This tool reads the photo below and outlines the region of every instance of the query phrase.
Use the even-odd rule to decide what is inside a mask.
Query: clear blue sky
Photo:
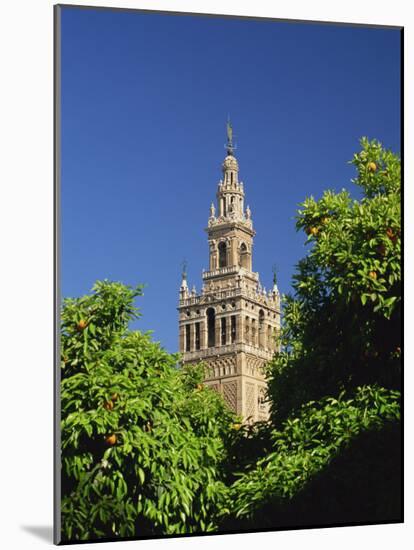
[[[278,265],[280,291],[288,293],[295,264],[305,254],[304,235],[294,230],[295,211],[306,196],[320,197],[324,189],[352,188],[353,167],[346,163],[358,149],[360,136],[377,137],[386,147],[400,152],[400,34],[398,30],[190,16],[179,16],[122,11],[62,8],[62,296],[79,296],[88,292],[96,280],[105,278],[131,284],[146,283],[145,296],[137,301],[144,315],[134,326],[142,330],[154,330],[154,338],[170,351],[177,351],[177,303],[182,258],[188,259],[189,283],[200,289],[202,268],[208,268],[208,245],[204,230],[221,172],[221,163],[225,155],[225,122],[230,113],[238,146],[237,157],[256,232],[252,269],[260,272],[262,284],[270,287],[274,262]]]

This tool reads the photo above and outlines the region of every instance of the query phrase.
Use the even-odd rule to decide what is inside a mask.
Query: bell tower
[[[232,125],[227,122],[227,154],[222,165],[222,178],[219,182],[216,195],[217,207],[212,202],[206,231],[209,245],[209,270],[202,273],[203,285],[199,294],[193,286],[192,292],[188,290],[186,269],[184,267],[179,300],[179,347],[183,364],[203,362],[206,367],[205,384],[220,392],[229,406],[247,422],[267,420],[269,413],[266,397],[266,383],[263,367],[272,357],[276,349],[276,335],[280,327],[280,297],[275,278],[272,289],[267,292],[260,283],[258,273],[253,272],[252,265],[254,231],[250,208],[244,206],[244,185],[239,179],[239,166],[234,154],[233,134]]]

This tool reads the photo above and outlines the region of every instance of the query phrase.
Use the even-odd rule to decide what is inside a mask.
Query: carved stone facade
[[[258,273],[252,272],[252,257],[254,232],[250,208],[244,208],[244,184],[238,180],[239,169],[232,141],[232,134],[228,130],[227,155],[222,165],[223,179],[218,183],[217,196],[217,209],[212,203],[207,228],[209,247],[209,270],[202,273],[203,285],[200,294],[194,289],[189,292],[185,270],[180,288],[179,311],[179,350],[183,358],[183,363],[197,363],[201,361],[206,365],[205,383],[222,394],[229,406],[247,422],[267,420],[269,413],[266,397],[266,381],[263,367],[272,357],[276,349],[276,337],[280,327],[280,295],[275,281],[272,289],[268,292],[261,286]]]

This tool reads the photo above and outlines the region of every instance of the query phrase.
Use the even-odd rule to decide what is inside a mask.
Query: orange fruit
[[[83,319],[82,319],[78,322],[77,327],[77,329],[80,331],[85,329],[87,325],[87,322]]]
[[[377,279],[377,273],[374,271],[370,271],[369,274],[370,277],[375,280]]]
[[[116,434],[110,434],[112,435],[108,435],[105,439],[106,443],[111,446],[115,445],[117,441],[117,437]]]
[[[372,162],[369,162],[367,166],[369,171],[371,172],[375,172],[377,170],[377,166],[376,163],[371,161]]]
[[[310,233],[314,236],[316,236],[318,234],[319,230],[317,227],[311,227],[310,229]]]
[[[112,400],[108,401],[104,403],[104,408],[107,410],[112,410],[114,408],[114,404]]]

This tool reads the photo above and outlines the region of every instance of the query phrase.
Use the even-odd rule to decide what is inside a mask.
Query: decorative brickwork
[[[236,411],[237,407],[237,383],[236,381],[232,381],[230,382],[226,382],[222,384],[223,390],[223,396],[225,401],[230,408],[234,411]]]
[[[257,408],[255,400],[255,384],[247,382],[246,381],[245,388],[246,411],[246,417],[249,419],[254,420],[257,414]]]
[[[250,355],[246,357],[246,367],[247,365],[246,373],[252,376],[259,377],[263,376],[263,369],[265,362],[262,358],[251,356]]]
[[[227,357],[212,359],[206,359],[207,366],[206,370],[207,370],[206,379],[214,378],[218,378],[236,374],[236,368],[235,355]]]

